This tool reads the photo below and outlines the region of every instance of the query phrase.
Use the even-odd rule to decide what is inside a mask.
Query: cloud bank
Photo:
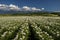
[[[44,8],[38,9],[40,8],[32,7],[24,6],[20,8],[20,7],[17,6],[12,4],[8,5],[4,4],[0,4],[0,10],[6,10],[4,11],[8,10],[7,11],[11,10],[16,11],[40,11],[44,10]]]
[[[0,4],[0,10],[14,10],[19,11],[20,9],[18,6],[11,4],[10,5]]]

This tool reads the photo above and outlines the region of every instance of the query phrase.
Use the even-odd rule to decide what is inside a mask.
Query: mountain
[[[5,11],[7,10],[0,10],[0,14],[9,14],[20,13],[28,13],[37,12],[41,12],[39,11],[19,11],[9,10]]]

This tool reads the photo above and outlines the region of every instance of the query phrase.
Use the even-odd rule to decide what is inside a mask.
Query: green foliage
[[[52,13],[48,12],[26,12],[28,13],[23,12],[21,13],[12,13],[0,14],[0,16],[60,16],[60,13],[56,12],[50,12]]]
[[[5,17],[0,17],[0,40],[60,40],[60,17],[51,17],[37,16],[32,16],[34,17],[30,16],[7,16],[9,17],[3,16]]]

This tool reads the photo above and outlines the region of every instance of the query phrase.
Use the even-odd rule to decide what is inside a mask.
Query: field
[[[60,17],[51,17],[37,16],[6,16],[4,17],[0,17],[0,40],[60,40]]]

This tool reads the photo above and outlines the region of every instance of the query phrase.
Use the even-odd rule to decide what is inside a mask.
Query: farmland
[[[3,16],[5,17],[0,17],[0,40],[60,40],[60,17],[51,17],[37,16]]]

